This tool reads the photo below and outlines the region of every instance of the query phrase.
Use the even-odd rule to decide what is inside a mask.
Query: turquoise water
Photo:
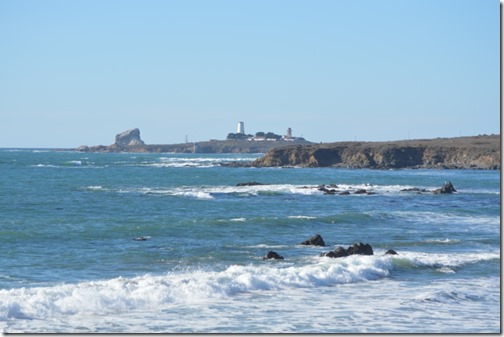
[[[253,160],[261,155],[147,154],[109,154],[3,149],[0,153],[0,257],[0,332],[207,332],[441,332],[445,333],[500,332],[500,171],[428,170],[369,170],[281,168],[241,168],[221,167],[221,162]],[[370,243],[375,255],[332,259],[318,256],[339,246],[347,247],[357,242]],[[401,191],[413,187],[431,190],[450,180],[458,191],[450,196]],[[337,184],[340,191],[364,188],[376,194],[325,195],[316,188],[322,184]],[[298,244],[316,233],[321,234],[328,247],[313,247]],[[277,251],[285,260],[262,260],[269,250]],[[266,185],[238,187],[240,182],[259,182]],[[383,255],[389,249],[394,249],[399,255]]]

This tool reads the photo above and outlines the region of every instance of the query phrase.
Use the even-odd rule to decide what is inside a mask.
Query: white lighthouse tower
[[[237,127],[237,133],[240,134],[245,134],[244,127],[244,122],[238,122]]]

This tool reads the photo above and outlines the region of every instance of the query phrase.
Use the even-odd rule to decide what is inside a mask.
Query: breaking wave
[[[499,259],[499,253],[453,254],[454,255],[402,252],[397,256],[385,255],[363,256],[356,255],[345,258],[335,259],[324,257],[313,257],[303,265],[295,265],[287,261],[268,261],[254,265],[232,265],[219,271],[196,268],[169,272],[163,275],[145,275],[132,278],[119,277],[107,280],[81,282],[74,284],[59,284],[49,287],[21,288],[0,290],[0,320],[19,319],[37,319],[65,315],[114,313],[135,310],[161,310],[173,305],[200,303],[231,298],[247,293],[268,292],[304,288],[332,287],[344,284],[379,280],[391,276],[395,269],[406,269],[427,267],[441,269],[452,268],[488,260]]]
[[[258,292],[294,288],[313,288],[323,286],[334,286],[339,284],[379,279],[388,276],[392,265],[390,257],[367,257],[328,261],[323,259],[313,265],[290,267],[279,267],[269,263],[259,266],[247,266],[233,265],[222,271],[195,270],[179,272],[172,272],[159,276],[146,275],[133,278],[124,278],[120,277],[108,280],[56,285],[52,287],[24,288],[5,290],[0,290],[0,320],[14,319],[33,319],[63,315],[121,312],[132,310],[152,308],[162,308],[168,305],[194,303],[232,297],[242,293]]]
[[[203,199],[212,199],[219,196],[232,195],[240,197],[249,196],[268,196],[294,194],[299,195],[323,195],[324,191],[320,190],[320,185],[272,184],[266,184],[262,185],[242,186],[181,186],[170,188],[156,187],[124,188],[109,188],[97,185],[90,185],[81,189],[91,191],[104,191],[120,193],[127,193],[150,194],[167,195]],[[351,195],[358,197],[363,196],[357,191],[364,190],[373,193],[385,195],[390,194],[402,193],[401,190],[408,187],[403,185],[374,185],[364,184],[350,185],[347,184],[343,185],[338,185],[336,189],[338,193],[347,192]]]

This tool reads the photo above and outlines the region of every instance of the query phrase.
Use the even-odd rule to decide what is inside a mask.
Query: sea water
[[[319,333],[497,333],[501,331],[500,244],[500,171],[452,170],[364,170],[320,168],[255,168],[222,166],[226,162],[255,160],[261,154],[176,154],[90,153],[1,149],[0,158],[0,332],[85,333],[129,332],[148,333],[212,332],[225,333],[288,332]],[[370,243],[375,253],[371,256],[357,255],[333,259],[319,255],[340,246],[347,247],[357,242]],[[442,186],[445,181],[451,181],[458,193],[446,195],[404,190],[415,188],[431,191]],[[349,191],[349,195],[326,195],[316,187],[335,183],[339,191]],[[327,247],[304,246],[299,243],[319,233]],[[284,260],[262,260],[269,250],[284,256]],[[235,186],[243,182],[258,182],[263,185]],[[353,194],[358,189],[365,189],[373,194]],[[398,255],[385,255],[388,249],[394,249]]]

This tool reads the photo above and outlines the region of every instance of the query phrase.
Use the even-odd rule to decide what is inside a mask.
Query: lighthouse
[[[240,134],[245,134],[244,127],[244,122],[238,122],[237,127],[237,133]]]

